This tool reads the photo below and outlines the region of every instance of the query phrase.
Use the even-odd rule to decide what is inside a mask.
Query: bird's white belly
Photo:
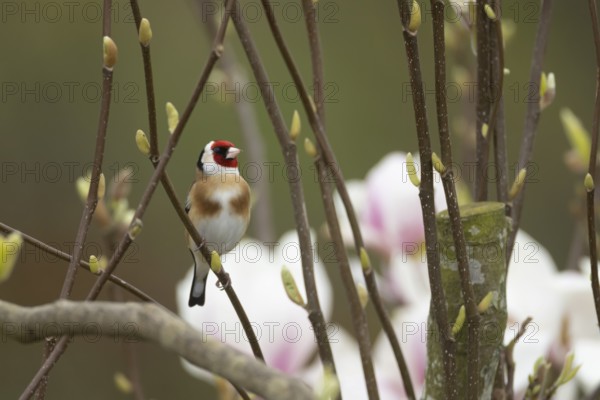
[[[229,210],[223,209],[216,215],[212,217],[202,219],[196,226],[196,228],[204,239],[205,238],[207,247],[211,250],[216,250],[220,255],[232,250],[242,237],[246,229],[247,222],[241,217],[230,214]]]
[[[240,194],[238,189],[233,190],[222,190],[218,191],[212,196],[212,200],[220,204],[221,208],[216,214],[202,218],[194,225],[202,237],[206,240],[206,244],[209,250],[215,250],[220,254],[226,253],[233,249],[245,233],[248,222],[247,218],[241,216],[233,211],[230,205],[231,199]],[[190,243],[190,248],[195,248],[194,243]]]

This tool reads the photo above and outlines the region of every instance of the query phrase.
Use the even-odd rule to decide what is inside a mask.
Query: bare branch
[[[476,201],[486,201],[488,196],[487,177],[487,169],[489,157],[489,136],[483,134],[483,124],[489,124],[489,116],[491,100],[490,83],[491,76],[490,53],[490,21],[484,10],[485,0],[476,0],[476,7],[477,59],[477,84],[476,117],[476,172],[474,196]]]
[[[515,364],[513,354],[514,347],[519,340],[526,332],[528,325],[531,323],[532,319],[531,317],[527,317],[523,322],[518,332],[508,345],[505,348],[504,352],[505,356],[506,372],[507,377],[506,392],[506,398],[510,400],[514,399],[514,382]]]
[[[503,92],[504,82],[504,53],[503,36],[501,19],[497,18],[492,24],[492,32],[490,41],[491,51],[490,57],[492,66],[491,77],[491,88],[495,90],[492,94],[493,106],[490,120],[488,136],[492,138],[494,146],[494,157],[497,178],[496,183],[497,201],[506,203],[508,200],[508,170],[507,149],[505,125],[504,102]],[[494,0],[494,4],[496,15],[501,15],[501,0]]]
[[[598,144],[598,139],[600,124],[600,31],[597,13],[597,6],[595,0],[588,1],[590,11],[596,55],[597,64],[596,73],[596,94],[593,118],[592,135],[592,144],[590,152],[588,171],[588,176],[591,176],[593,183],[597,176],[596,172]],[[595,308],[596,309],[597,321],[600,325],[600,285],[598,273],[598,261],[595,220],[595,188],[587,188],[586,204],[587,208],[587,217],[589,248],[591,268],[591,283]]]
[[[144,292],[116,275],[110,274],[109,279],[110,281],[119,286],[144,301],[153,303],[159,306],[163,306],[160,303]],[[33,237],[22,232],[18,231],[22,236],[24,241],[45,252],[67,261],[71,261],[71,256]],[[17,232],[17,230],[5,224],[0,222],[0,230],[8,233],[13,232]],[[90,271],[89,263],[80,259],[79,266],[82,268]]]
[[[470,276],[470,265],[466,247],[466,244],[452,169],[448,168],[442,174],[443,184],[452,231],[453,241],[455,247],[461,286],[462,295],[466,310],[468,327],[468,343],[467,392],[469,399],[476,400],[479,396],[479,332],[480,318],[477,308],[474,291]],[[448,125],[448,117],[446,99],[446,72],[444,26],[444,3],[436,0],[431,0],[433,15],[435,74],[436,98],[436,107],[441,149],[442,163],[448,166],[453,165],[450,135]]]
[[[303,274],[307,298],[307,308],[310,320],[315,332],[320,358],[323,363],[335,372],[335,366],[329,341],[327,334],[325,321],[320,304],[314,274],[313,254],[307,214],[305,206],[304,194],[301,179],[289,179],[288,181],[301,253]],[[293,171],[299,170],[297,152],[295,143],[291,140],[276,99],[265,68],[246,23],[243,18],[239,5],[235,2],[232,17],[235,27],[259,87],[263,101],[279,142],[286,166]]]
[[[432,154],[425,105],[425,98],[418,49],[417,39],[408,29],[413,4],[412,0],[397,0],[403,29],[403,36],[408,63],[419,147],[421,166],[421,181],[419,192],[425,230],[425,238],[429,280],[432,296],[432,307],[434,318],[440,333],[439,338],[443,356],[445,386],[448,399],[457,399],[456,372],[456,348],[454,339],[450,331],[450,326],[447,313],[447,302],[442,283],[438,245],[433,187]]]
[[[159,181],[163,175],[186,125],[198,101],[213,68],[223,52],[223,40],[229,15],[225,13],[212,49],[195,88],[186,108],[173,132],[169,137],[169,141],[151,178],[142,196],[134,215],[132,225],[140,222],[154,194]],[[125,253],[135,238],[129,232],[123,236],[105,270],[95,282],[86,299],[91,302],[97,298],[109,277],[120,262]],[[29,399],[42,380],[53,367],[65,350],[68,344],[68,337],[63,336],[56,344],[50,355],[40,368],[21,396],[21,400]],[[234,0],[227,0],[227,4],[231,4]]]
[[[205,245],[205,241],[194,226],[178,198],[176,192],[166,169],[160,179],[163,187],[172,205],[188,233],[210,266],[211,260],[211,253]],[[229,298],[238,316],[255,356],[260,359],[264,359],[258,340],[247,315],[232,285],[228,275],[223,268],[216,275]],[[155,169],[158,165],[158,149],[152,150],[152,136],[156,136],[156,115],[152,71],[152,62],[148,46],[141,45],[143,58],[150,126],[151,146],[149,158]],[[233,1],[227,1],[226,6],[226,11],[220,26],[224,27],[228,23],[233,5]],[[136,0],[131,0],[136,26],[140,26],[141,14]],[[223,32],[216,25],[214,34],[216,42],[215,49],[222,45],[224,39]]]
[[[351,272],[347,254],[345,250],[334,203],[333,202],[332,189],[328,183],[327,167],[323,160],[319,157],[314,161],[316,168],[324,205],[324,209],[333,245],[334,252],[334,256],[339,266],[340,273],[349,305],[354,330],[358,344],[369,399],[378,399],[379,397],[373,363],[371,359],[371,341],[369,336],[367,318],[361,304],[353,277]]]
[[[543,0],[542,2],[539,21],[533,51],[529,82],[534,87],[539,87],[539,83],[541,78],[543,59],[549,35],[549,30],[553,0]],[[531,160],[533,150],[533,146],[540,115],[539,90],[534,90],[533,95],[528,104],[525,120],[522,145],[521,144],[517,172],[526,167]],[[512,220],[512,226],[507,245],[507,262],[511,259],[511,255],[518,230],[520,225],[521,215],[525,195],[526,183],[513,201],[511,214]]]
[[[0,301],[0,320],[4,321],[0,328],[3,337],[27,343],[45,340],[45,326],[60,327],[64,328],[63,333],[68,337],[85,334],[91,325],[108,337],[119,338],[119,330],[114,326],[135,326],[134,332],[128,332],[128,339],[148,340],[154,342],[186,359],[194,365],[221,376],[264,398],[275,399],[314,399],[314,395],[306,384],[296,378],[290,377],[220,342],[210,339],[179,318],[152,304],[101,302],[74,302],[61,300],[51,304],[28,308]]]
[[[263,163],[266,159],[266,147],[264,138],[259,126],[256,110],[254,102],[243,101],[234,101],[234,106],[238,119],[241,133],[244,140],[244,151],[248,162]],[[263,242],[268,242],[276,239],[273,217],[272,195],[270,191],[271,186],[268,179],[259,179],[252,184],[253,191],[258,199],[254,204],[252,212],[253,217],[250,222],[250,229],[254,237]],[[245,88],[250,84],[246,72],[237,59],[234,52],[225,52],[221,58],[219,65],[225,74],[229,83]],[[203,15],[202,19],[210,38],[214,37],[218,27],[212,15]],[[200,8],[204,10],[203,4],[205,4],[210,0],[199,0]]]
[[[73,253],[68,266],[59,298],[64,299],[69,298],[74,284],[87,235],[98,201],[98,190],[102,168],[109,115],[112,97],[113,65],[102,65],[102,87],[100,109],[96,138],[90,185],[85,206],[81,216],[80,221],[73,248]],[[103,0],[103,24],[102,33],[103,43],[106,47],[104,39],[110,37],[111,31],[112,0]],[[42,383],[39,387],[37,399],[43,400],[45,396],[48,377],[44,375]],[[43,358],[45,363],[46,357],[53,349],[55,340],[48,340],[46,344]],[[112,62],[116,61],[116,54],[112,54]],[[116,53],[116,49],[111,50]]]
[[[339,268],[346,295],[349,302],[354,331],[357,339],[368,394],[370,399],[379,397],[373,363],[371,359],[371,340],[369,336],[368,324],[365,312],[361,304],[353,277],[350,268],[347,254],[344,246],[333,199],[332,189],[327,178],[328,165],[321,156],[323,150],[318,144],[318,155],[314,162],[318,175],[318,179],[321,191],[321,196],[328,225],[334,247],[334,252]],[[310,50],[313,75],[313,93],[319,119],[324,126],[325,123],[324,80],[323,57],[321,47],[314,3],[310,0],[302,0],[302,4],[307,28]],[[405,379],[405,387],[407,392],[412,394],[411,399],[414,399],[414,392],[402,353],[398,342],[396,346],[392,345],[395,354],[400,356],[399,363]],[[371,289],[375,288],[375,296],[380,300],[375,286],[368,283],[367,287]],[[277,24],[271,24],[272,28],[278,29]],[[370,274],[372,283],[375,283],[374,276]],[[397,340],[392,327],[392,336]],[[279,32],[282,45],[284,40]],[[387,318],[387,311],[383,314]]]

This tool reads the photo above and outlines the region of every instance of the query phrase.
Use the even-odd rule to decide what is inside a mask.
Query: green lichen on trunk
[[[478,304],[488,293],[493,292],[493,299],[488,309],[480,314],[479,359],[480,370],[479,381],[480,399],[490,399],[500,355],[502,342],[507,321],[506,300],[506,246],[508,227],[504,204],[493,202],[479,202],[461,206],[460,211],[467,249],[471,281],[475,295],[475,300]],[[437,214],[437,222],[441,270],[443,286],[445,291],[450,323],[454,324],[460,308],[464,304],[450,219],[447,210]],[[444,377],[439,332],[430,311],[428,323],[427,340],[428,363],[424,399],[442,400],[446,397],[444,390]],[[458,398],[467,398],[467,357],[468,321],[455,336],[456,342],[456,355]]]

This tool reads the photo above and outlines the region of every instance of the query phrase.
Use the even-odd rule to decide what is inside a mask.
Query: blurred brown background
[[[66,251],[71,251],[82,208],[73,184],[93,155],[100,97],[101,57],[101,2],[2,1],[0,12],[0,220]],[[396,1],[370,3],[320,0],[319,16],[328,87],[326,111],[329,136],[346,178],[362,178],[384,154],[396,150],[417,152],[415,127]],[[558,117],[558,111],[567,105],[591,128],[595,81],[593,47],[587,4],[580,2],[556,2],[544,70],[556,73],[558,93],[554,104],[543,113],[535,146],[536,183],[529,184],[522,227],[549,249],[560,267],[565,263],[574,225],[568,206],[581,177],[567,170],[562,159],[569,146]],[[167,136],[164,102],[172,101],[182,113],[208,54],[210,42],[201,24],[200,9],[194,1],[141,1],[142,15],[150,20],[155,38],[151,41],[162,146]],[[120,49],[104,166],[107,178],[124,165],[134,168],[134,183],[130,201],[135,207],[151,173],[151,166],[137,151],[133,137],[138,127],[148,131],[141,56],[128,1],[114,2],[113,36]],[[180,224],[160,187],[144,219],[145,226],[134,250],[117,272],[174,310],[174,289],[190,264]],[[127,398],[113,387],[113,373],[125,370],[121,347],[106,339],[92,345],[78,338],[52,373],[48,393],[50,399],[79,398],[94,399]],[[506,49],[506,66],[511,72],[505,81],[507,128],[511,164],[517,159],[525,111],[530,58],[539,10],[539,1],[505,1],[503,17],[513,21],[518,31]],[[233,104],[221,102],[221,95],[205,95],[200,101],[168,169],[182,200],[194,175],[194,165],[201,148],[211,139],[224,138],[244,147]],[[28,306],[50,302],[58,296],[67,266],[27,246],[10,280],[0,286],[1,299]],[[213,391],[184,372],[177,357],[144,343],[140,347],[143,383],[148,398],[211,398]],[[242,2],[286,120],[301,105],[266,24],[258,1]],[[1,398],[14,398],[21,393],[40,363],[43,346],[1,341],[0,346]],[[299,2],[275,1],[275,12],[307,82],[311,78],[305,27]],[[432,141],[437,149],[432,70],[430,2],[421,2],[424,22],[418,35],[428,95]],[[278,167],[270,185],[277,235],[294,228],[287,183]],[[282,163],[277,142],[259,97],[255,82],[242,91],[241,101],[253,101],[270,161]],[[317,185],[306,155],[301,154],[307,206],[313,228],[324,222]],[[79,272],[73,298],[82,299],[93,281],[89,274]],[[246,64],[233,28],[229,30],[226,48]],[[102,233],[92,226],[85,258],[96,251]],[[451,106],[451,117],[454,121],[469,101],[463,97]],[[334,319],[345,321],[347,315],[340,291]],[[466,66],[475,62],[470,52],[459,61]],[[307,120],[301,111],[305,135],[309,135]],[[453,132],[455,139],[468,133]]]

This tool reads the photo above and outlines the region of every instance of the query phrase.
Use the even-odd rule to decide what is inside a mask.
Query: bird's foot
[[[216,283],[216,287],[220,289],[220,290],[224,290],[231,286],[231,279],[229,273],[225,273],[225,281],[223,284],[219,279]]]
[[[203,239],[201,243],[193,249],[191,250],[195,253],[202,253],[201,251],[203,247],[204,247],[206,243],[205,239]]]

